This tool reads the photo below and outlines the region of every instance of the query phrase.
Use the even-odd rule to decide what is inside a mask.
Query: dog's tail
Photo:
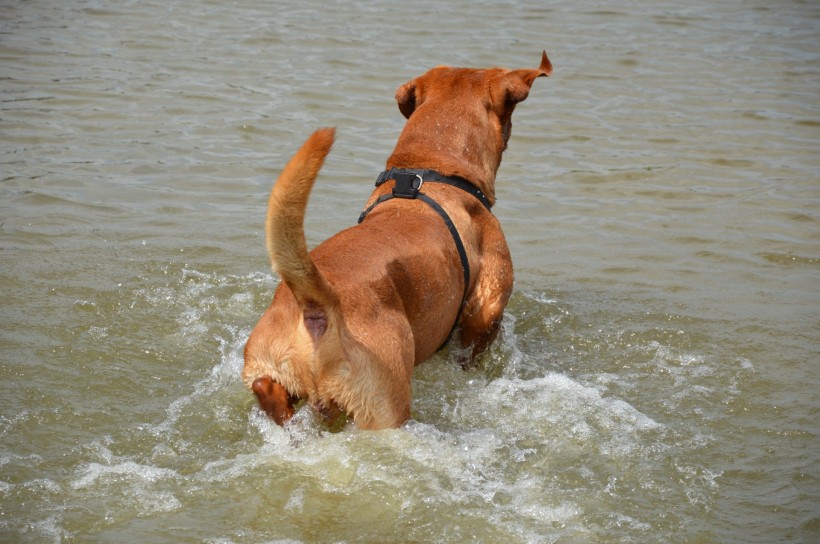
[[[273,268],[293,293],[303,312],[306,326],[315,339],[324,334],[328,322],[328,312],[337,306],[337,298],[334,292],[309,255],[305,239],[303,223],[309,195],[318,173],[333,144],[335,132],[334,128],[324,128],[313,133],[284,168],[273,188],[270,196],[266,221],[266,243]]]

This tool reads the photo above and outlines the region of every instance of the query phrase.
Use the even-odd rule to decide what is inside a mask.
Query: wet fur
[[[421,201],[395,199],[375,207],[363,223],[338,233],[309,252],[306,245],[303,224],[310,190],[334,141],[334,128],[325,128],[312,134],[283,170],[270,195],[266,224],[266,241],[273,268],[282,279],[271,304],[254,329],[245,348],[244,381],[255,394],[261,408],[282,426],[293,416],[295,402],[306,400],[330,423],[345,412],[363,429],[398,427],[410,417],[410,379],[415,366],[431,356],[446,339],[458,312],[464,287],[460,261],[451,236],[440,217]],[[510,134],[514,106],[525,99],[535,78],[551,74],[552,67],[544,52],[539,69],[514,70],[437,67],[399,87],[395,95],[401,112],[408,120],[385,167],[432,169],[449,176],[460,176],[480,188],[493,204],[495,176]],[[498,221],[478,200],[458,189],[429,182],[422,190],[445,208],[458,229],[467,250],[471,276],[460,324],[460,343],[474,359],[484,352],[496,335],[514,281],[509,251]],[[375,189],[366,205],[392,189],[392,182]]]

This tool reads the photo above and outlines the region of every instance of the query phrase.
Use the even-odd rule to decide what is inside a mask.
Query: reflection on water
[[[375,542],[814,541],[820,533],[815,492],[818,487],[817,360],[819,232],[817,70],[820,12],[813,4],[654,3],[650,6],[534,3],[303,3],[296,7],[249,0],[236,3],[17,3],[0,13],[0,155],[0,541]],[[285,430],[263,417],[239,379],[242,346],[274,290],[261,233],[271,179],[308,133],[319,126],[336,125],[340,134],[311,200],[306,228],[312,244],[353,223],[402,125],[392,97],[395,87],[436,64],[533,67],[545,47],[557,69],[517,110],[512,139],[499,174],[496,209],[514,253],[517,283],[500,338],[478,368],[463,372],[447,350],[416,370],[412,421],[401,429],[368,434],[352,428],[329,434],[303,409]],[[327,20],[347,30],[327,33]]]

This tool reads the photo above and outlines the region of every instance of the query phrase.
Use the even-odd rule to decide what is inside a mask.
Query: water
[[[5,2],[0,17],[0,542],[814,542],[820,539],[820,377],[817,370],[820,323],[820,10],[814,2],[491,2],[89,2]],[[535,67],[545,47],[556,69],[516,111],[512,140],[498,176],[496,213],[504,225],[516,266],[516,287],[499,339],[477,369],[463,373],[447,350],[416,370],[412,421],[397,431],[327,433],[303,410],[286,430],[262,417],[239,379],[242,345],[273,291],[262,235],[266,195],[280,167],[313,129],[334,124],[339,137],[315,190],[306,223],[312,244],[353,223],[403,124],[392,97],[396,86],[436,65]]]

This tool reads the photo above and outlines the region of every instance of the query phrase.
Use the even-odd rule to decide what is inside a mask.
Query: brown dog
[[[455,323],[461,327],[460,343],[476,359],[494,339],[513,286],[513,270],[509,251],[497,218],[488,210],[495,201],[494,180],[511,132],[511,115],[517,103],[526,99],[534,80],[553,71],[545,52],[538,69],[470,69],[437,67],[399,87],[396,96],[401,113],[408,119],[358,225],[338,233],[308,253],[302,226],[310,190],[335,137],[332,127],[315,132],[285,167],[270,195],[266,225],[267,245],[272,264],[282,279],[271,304],[254,329],[245,348],[243,380],[254,392],[262,409],[282,426],[293,416],[295,403],[303,398],[330,422],[344,411],[362,429],[397,427],[410,418],[411,376],[414,367],[431,356],[449,338]]]

